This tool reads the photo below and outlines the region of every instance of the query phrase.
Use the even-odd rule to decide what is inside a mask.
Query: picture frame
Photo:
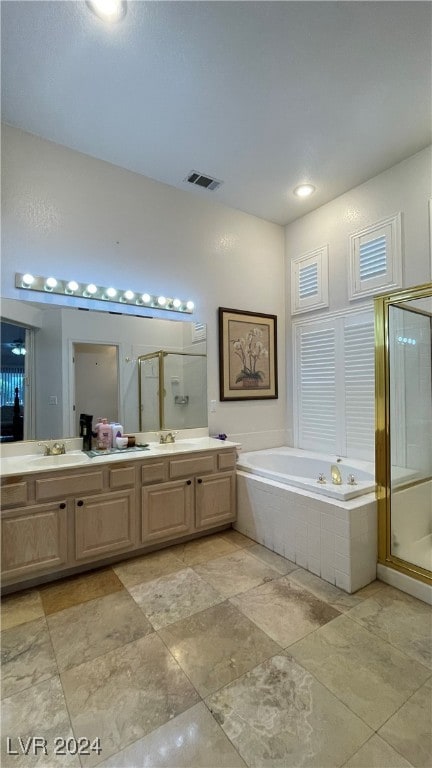
[[[278,399],[277,346],[277,316],[255,312],[219,307],[219,355],[220,401]]]

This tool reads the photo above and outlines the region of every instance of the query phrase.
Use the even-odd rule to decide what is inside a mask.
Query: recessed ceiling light
[[[301,184],[296,187],[293,191],[293,192],[297,197],[304,198],[309,196],[313,194],[314,193],[316,188],[311,184]]]
[[[86,0],[86,4],[94,14],[104,21],[111,22],[118,22],[126,15],[127,5],[125,0]]]

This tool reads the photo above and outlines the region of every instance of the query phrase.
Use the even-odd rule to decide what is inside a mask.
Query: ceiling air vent
[[[187,176],[185,180],[190,183],[210,190],[214,190],[218,188],[223,182],[219,180],[210,177],[194,170],[192,170]]]

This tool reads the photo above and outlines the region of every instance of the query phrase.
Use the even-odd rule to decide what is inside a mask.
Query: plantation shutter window
[[[315,450],[319,449],[331,452],[336,452],[336,379],[335,375],[336,341],[335,329],[331,327],[321,328],[317,327],[309,328],[298,328],[297,343],[297,355],[298,365],[297,378],[298,408],[300,416],[299,423],[299,446],[305,449]]]
[[[314,310],[328,306],[328,247],[324,246],[319,249],[315,250],[295,259],[291,263],[291,310],[293,314]]]
[[[372,295],[382,289],[386,289],[400,287],[402,263],[401,250],[401,213],[379,222],[350,236],[350,300]]]
[[[375,386],[374,363],[374,322],[372,316],[367,320],[361,320],[354,318],[356,324],[351,324],[347,317],[344,327],[344,360],[345,412],[346,455],[369,460],[373,460],[375,440]]]

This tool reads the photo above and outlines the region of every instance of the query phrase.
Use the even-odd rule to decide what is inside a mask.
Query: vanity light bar
[[[89,299],[131,305],[161,309],[190,314],[194,311],[194,303],[189,300],[182,300],[178,298],[169,298],[163,295],[153,295],[146,293],[135,292],[131,290],[120,290],[110,286],[99,286],[92,283],[79,283],[73,280],[67,281],[52,277],[34,276],[29,273],[15,273],[15,287],[29,291],[46,292],[54,294],[82,297]]]

